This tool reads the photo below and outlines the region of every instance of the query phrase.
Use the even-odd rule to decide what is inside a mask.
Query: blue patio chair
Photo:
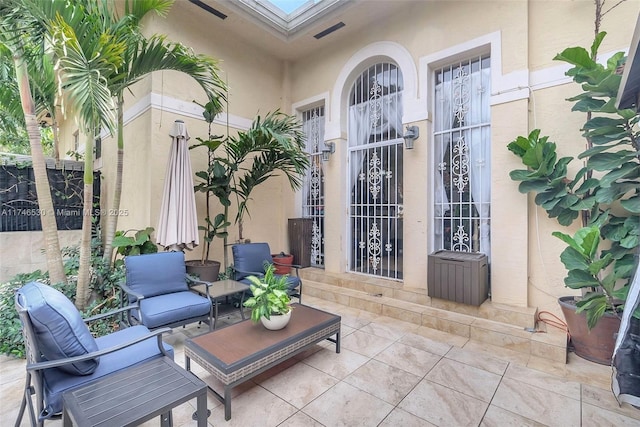
[[[206,322],[209,326],[209,330],[212,330],[213,307],[209,295],[210,282],[200,281],[186,274],[184,252],[163,252],[151,254],[131,256],[125,257],[126,283],[119,284],[122,291],[122,301],[128,300],[129,304],[133,304],[137,307],[129,312],[128,324],[142,324],[151,330],[161,327],[172,327],[182,326],[195,322]],[[189,289],[192,284],[205,284],[206,296],[201,295]]]
[[[18,290],[15,299],[15,305],[21,321],[26,353],[26,381],[22,400],[15,426],[20,426],[27,405],[32,426],[44,426],[44,421],[62,412],[62,395],[66,391],[155,357],[170,356],[173,360],[173,348],[162,342],[162,335],[170,329],[161,329],[151,332],[143,325],[126,328],[98,338],[93,338],[86,323],[112,316],[117,316],[133,307],[126,307],[83,320],[80,314],[71,301],[63,294],[50,286],[37,282],[30,282]]]
[[[250,281],[246,277],[253,275],[260,278],[264,276],[265,270],[265,266],[269,264],[281,265],[286,266],[273,260],[268,243],[246,243],[232,245],[234,277],[235,280],[249,285]],[[300,303],[302,294],[302,282],[299,276],[299,269],[302,266],[294,264],[290,266],[295,270],[295,275],[287,275],[288,295],[297,297]],[[281,276],[276,274],[277,278]]]

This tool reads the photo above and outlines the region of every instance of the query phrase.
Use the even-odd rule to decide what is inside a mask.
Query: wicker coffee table
[[[325,339],[336,344],[336,353],[340,353],[340,325],[341,317],[330,313],[300,304],[293,304],[292,316],[288,325],[283,330],[271,331],[264,328],[261,323],[255,324],[248,319],[225,328],[201,335],[185,342],[185,368],[189,370],[192,359],[224,384],[224,397],[210,387],[208,388],[225,405],[225,420],[231,419],[231,389],[270,368],[286,360]]]

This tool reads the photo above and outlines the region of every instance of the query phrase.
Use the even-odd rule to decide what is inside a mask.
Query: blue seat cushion
[[[19,289],[17,297],[20,305],[26,309],[32,324],[38,348],[46,360],[50,361],[84,355],[97,350],[98,346],[79,312],[70,300],[59,291],[47,285],[37,282],[30,282]],[[88,375],[95,371],[99,365],[99,359],[93,359],[72,364],[59,368],[72,375]]]
[[[188,287],[186,281],[186,268],[183,252],[163,252],[151,254],[130,256],[125,257],[126,277],[127,286],[136,292],[148,297],[176,292],[187,291]]]
[[[241,244],[233,245],[232,248],[234,263],[234,267],[236,270],[235,280],[241,281],[243,279],[247,276],[257,273],[262,273],[266,270],[264,267],[265,263],[273,264],[273,260],[268,243],[249,243],[247,244]]]
[[[211,301],[207,298],[190,291],[184,291],[146,298],[140,301],[140,308],[145,326],[152,329],[199,317],[209,316],[211,308]]]
[[[47,418],[62,411],[62,393],[68,389],[80,386],[109,374],[142,362],[151,358],[162,356],[157,344],[157,338],[153,337],[136,344],[114,352],[101,356],[100,364],[92,374],[84,376],[73,375],[56,368],[44,370],[43,381],[45,408],[41,418]],[[96,339],[97,347],[101,350],[113,347],[126,341],[146,335],[150,332],[146,327],[139,325],[120,330],[113,333]],[[163,343],[164,347],[172,359],[173,357],[173,349],[170,345]]]

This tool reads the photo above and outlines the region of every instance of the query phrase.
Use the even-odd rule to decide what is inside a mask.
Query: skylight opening
[[[287,14],[290,14],[303,6],[303,5],[310,4],[310,5],[316,2],[312,0],[264,0],[270,3],[274,6]]]

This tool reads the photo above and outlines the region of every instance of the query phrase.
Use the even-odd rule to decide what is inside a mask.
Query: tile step
[[[535,309],[522,310],[496,305],[489,301],[478,307],[474,307],[425,297],[424,291],[403,289],[401,283],[347,273],[339,275],[328,273],[318,269],[302,269],[301,274],[304,287],[303,294],[351,307],[457,335],[472,341],[488,344],[531,356],[566,363],[566,336],[555,331],[531,332],[526,328],[532,328],[535,320]],[[413,293],[424,297],[408,300],[407,295]]]

